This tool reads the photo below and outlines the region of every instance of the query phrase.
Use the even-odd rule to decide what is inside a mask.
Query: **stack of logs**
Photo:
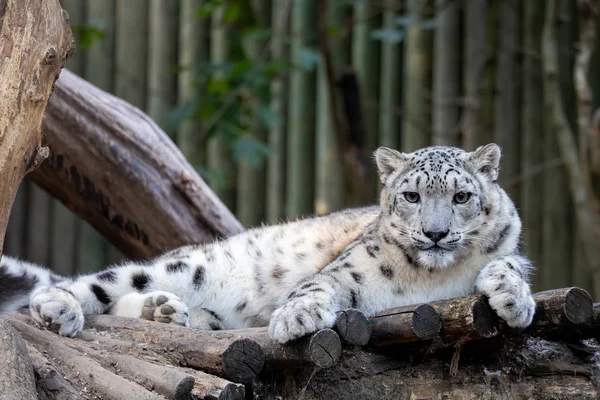
[[[0,360],[0,388],[16,395],[0,398],[85,399],[236,399],[253,398],[251,393],[267,372],[307,369],[313,371],[334,366],[343,355],[352,358],[352,351],[365,351],[356,346],[365,346],[372,355],[381,356],[382,350],[403,348],[435,350],[450,348],[456,353],[467,343],[479,339],[489,339],[504,331],[509,336],[539,336],[575,340],[594,336],[598,318],[590,295],[580,288],[567,288],[534,294],[537,306],[533,324],[523,332],[511,332],[490,308],[485,297],[478,295],[386,310],[368,318],[359,311],[352,309],[340,312],[334,329],[324,329],[289,345],[281,345],[269,339],[266,327],[227,331],[198,331],[178,326],[108,315],[88,316],[85,329],[74,339],[59,336],[38,326],[24,312],[7,318],[8,324],[0,324],[0,348],[13,354]],[[10,388],[11,376],[1,376],[18,370],[32,370],[35,382],[13,378],[14,388]],[[459,367],[457,353],[453,355],[449,373],[454,375]]]

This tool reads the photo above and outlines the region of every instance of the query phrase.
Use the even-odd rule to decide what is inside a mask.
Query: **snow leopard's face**
[[[377,149],[376,156],[381,180],[384,186],[381,195],[381,204],[385,229],[383,239],[388,243],[392,243],[401,249],[410,261],[419,266],[430,268],[446,268],[469,256],[475,248],[483,248],[489,244],[488,232],[495,232],[493,216],[490,216],[490,209],[498,197],[495,189],[500,156],[500,150],[496,144],[490,144],[470,153],[451,147],[430,147],[408,154],[385,148]]]

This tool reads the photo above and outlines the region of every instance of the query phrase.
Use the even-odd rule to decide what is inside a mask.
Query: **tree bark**
[[[148,86],[147,99],[148,115],[160,125],[163,125],[163,120],[167,113],[172,110],[176,103],[177,77],[174,70],[177,65],[177,46],[173,45],[177,43],[179,20],[179,6],[178,2],[158,0],[151,0],[149,6],[149,20],[148,25],[149,29],[148,46]]]
[[[471,151],[482,145],[486,144],[486,135],[484,134],[483,99],[482,93],[484,73],[487,60],[486,53],[486,38],[489,34],[486,24],[487,0],[472,0],[464,3],[464,58],[463,83],[465,95],[463,121],[463,147]]]
[[[0,106],[0,258],[11,208],[21,181],[26,174],[39,166],[48,156],[48,148],[42,146],[41,124],[45,108],[54,84],[64,63],[73,52],[74,46],[72,35],[68,22],[68,16],[61,8],[58,0],[44,1],[34,0],[20,1],[9,0],[0,2],[0,92],[2,96]]]
[[[518,207],[520,183],[513,180],[519,175],[520,161],[519,153],[520,149],[519,144],[520,99],[518,82],[520,69],[519,55],[520,41],[520,23],[518,15],[520,2],[515,0],[500,1],[500,46],[498,52],[498,68],[496,76],[496,90],[494,140],[502,148],[502,170],[499,182],[513,181],[510,185],[503,186],[513,201]]]
[[[234,212],[236,206],[237,178],[237,165],[233,162],[232,149],[232,139],[228,137],[228,133],[218,128],[211,132],[207,148],[207,165],[213,178],[209,180],[211,187],[222,202]],[[210,63],[217,66],[223,66],[228,60],[228,55],[230,51],[231,44],[230,33],[233,28],[229,22],[224,17],[227,10],[227,5],[223,4],[211,13],[210,44]],[[219,72],[216,77],[222,79]],[[207,127],[207,135],[211,127]],[[226,103],[220,107],[227,107]],[[214,120],[214,113],[210,120]],[[211,123],[208,121],[207,126]]]
[[[432,144],[446,146],[460,146],[459,132],[460,134],[459,116],[460,76],[460,4],[456,2],[449,2],[445,0],[436,0],[436,9],[438,24],[435,34],[434,43],[434,56],[435,60],[433,74],[433,125]]]
[[[242,231],[241,226],[197,174],[162,130],[143,113],[131,105],[100,90],[66,70],[61,80],[57,82],[55,95],[49,105],[44,122],[44,131],[52,152],[51,159],[31,176],[35,182],[68,205],[71,209],[88,221],[127,256],[138,259],[154,256],[176,247],[192,243],[199,243]]]
[[[288,123],[287,148],[286,193],[286,217],[293,218],[313,213],[314,205],[314,181],[315,107],[316,75],[313,67],[298,65],[290,71],[289,91],[294,95],[289,99],[287,114]],[[292,2],[291,21],[291,39],[290,50],[293,63],[299,64],[301,53],[314,44],[313,26],[317,16],[317,0],[305,0],[301,2],[296,1]]]
[[[523,30],[523,46],[522,93],[521,145],[521,173],[522,177],[520,197],[521,212],[523,223],[523,233],[524,253],[532,260],[534,265],[542,265],[542,239],[541,235],[543,218],[543,203],[540,195],[543,191],[543,178],[534,171],[544,162],[543,141],[545,119],[543,104],[541,49],[541,33],[543,26],[543,12],[545,1],[540,0],[522,2],[523,16],[522,22]],[[540,285],[539,273],[533,277],[533,285],[536,289]]]
[[[0,358],[0,399],[5,400],[14,399],[33,400],[37,399],[36,387],[32,365],[27,350],[26,344],[19,334],[8,324],[4,321],[0,321],[0,354],[3,354]]]
[[[431,107],[432,53],[433,37],[432,30],[421,27],[423,21],[432,17],[434,5],[432,0],[417,0],[409,2],[408,12],[411,17],[411,22],[407,29],[404,56],[404,73],[402,122],[402,150],[408,152],[431,145]]]
[[[270,106],[273,112],[277,113],[280,117],[281,122],[271,127],[268,134],[268,144],[275,151],[267,161],[266,184],[266,219],[271,223],[276,223],[282,220],[285,216],[286,170],[286,134],[288,125],[286,116],[288,96],[289,78],[287,74],[280,72],[271,82],[270,88],[271,94],[271,101]],[[271,24],[273,33],[270,52],[272,61],[280,62],[289,58],[289,47],[285,39],[289,34],[290,13],[292,0],[273,0]]]

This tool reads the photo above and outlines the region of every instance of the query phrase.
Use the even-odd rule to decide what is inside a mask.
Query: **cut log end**
[[[412,317],[412,330],[419,339],[424,340],[430,340],[437,337],[442,327],[442,321],[439,315],[434,308],[427,304],[423,304],[416,308]]]
[[[589,323],[593,318],[594,311],[592,298],[588,292],[580,288],[575,287],[569,289],[565,297],[565,316],[571,323],[579,325],[580,324]]]
[[[355,345],[362,346],[367,344],[371,336],[371,325],[367,317],[361,312],[355,309],[347,309],[338,313],[335,328],[341,339],[350,344]]]
[[[259,344],[252,340],[248,339],[240,339],[233,342],[222,355],[224,370],[229,378],[235,382],[248,383],[254,381],[262,369],[265,361],[264,353]]]
[[[472,306],[473,324],[474,326],[481,337],[486,338],[492,337],[498,334],[500,330],[499,318],[491,308],[487,300],[479,297]]]
[[[324,329],[317,332],[310,337],[306,351],[308,357],[317,367],[326,368],[333,366],[339,361],[342,351],[341,341],[337,333],[330,329]]]
[[[219,395],[218,400],[241,400],[245,399],[245,387],[237,384],[231,383],[226,386]]]

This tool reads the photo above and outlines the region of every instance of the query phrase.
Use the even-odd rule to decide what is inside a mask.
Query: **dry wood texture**
[[[372,335],[369,342],[371,346],[377,347],[395,344],[408,343],[423,340],[429,340],[437,338],[442,328],[442,318],[432,306],[427,304],[417,305],[402,307],[386,310],[375,315],[369,319],[372,327]],[[461,311],[468,311],[461,308]]]
[[[26,345],[23,339],[11,326],[4,322],[0,321],[0,355],[0,372],[0,399],[6,399],[5,395],[10,394],[16,398],[26,400],[33,400],[37,398],[36,388],[32,366],[29,357]]]
[[[213,238],[237,233],[242,230],[241,225],[204,182],[165,133],[144,113],[126,102],[104,92],[66,70],[56,85],[55,93],[47,109],[43,127],[51,153],[50,159],[32,175],[33,180],[89,222],[126,255],[133,258],[147,258],[186,244],[204,242]]]
[[[263,350],[255,341],[230,333],[193,330],[173,325],[160,325],[142,320],[103,315],[87,316],[86,327],[113,334],[118,338],[138,343],[147,343],[155,352],[168,352],[170,356],[179,359],[181,364],[200,369],[236,382],[245,383],[253,381],[261,370],[264,364],[265,356]]]
[[[532,325],[528,328],[526,332],[533,335],[560,335],[569,336],[574,339],[588,334],[594,325],[594,310],[592,298],[587,291],[575,287],[571,288],[558,289],[541,292],[534,294],[534,298],[536,302],[536,311]]]
[[[41,124],[45,108],[55,82],[64,63],[74,50],[74,45],[67,14],[63,12],[58,0],[2,0],[0,4],[0,102],[0,255],[11,208],[21,181],[26,174],[40,165],[48,156],[48,149],[42,146]]]
[[[332,329],[324,329],[306,337],[300,339],[292,343],[284,345],[272,340],[269,336],[266,328],[250,328],[246,329],[227,331],[222,331],[222,333],[240,335],[243,337],[250,338],[261,346],[265,353],[265,360],[270,366],[278,368],[287,368],[316,366],[322,368],[330,367],[338,362],[342,351],[341,342],[339,337]]]

